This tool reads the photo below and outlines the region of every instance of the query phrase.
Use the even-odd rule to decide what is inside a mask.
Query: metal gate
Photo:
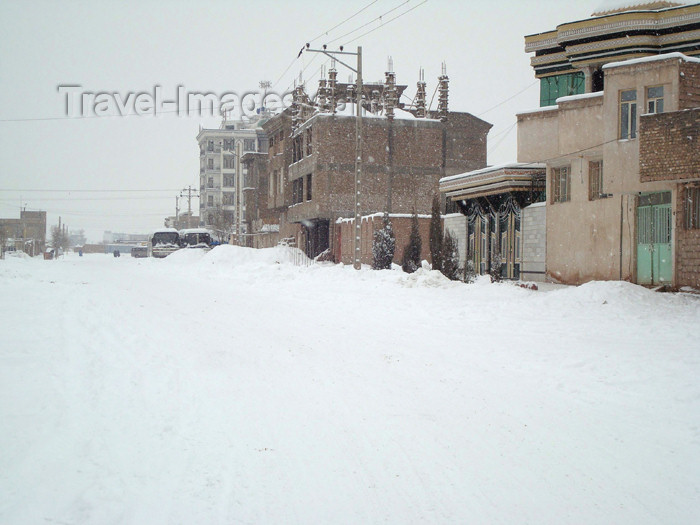
[[[672,229],[671,192],[660,192],[640,195],[637,213],[637,283],[650,285],[672,283],[672,248],[671,243]]]

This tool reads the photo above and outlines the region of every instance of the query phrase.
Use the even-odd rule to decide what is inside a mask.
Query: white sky
[[[218,127],[219,119],[173,115],[64,119],[64,96],[57,91],[57,85],[79,84],[84,91],[128,93],[150,91],[159,84],[166,99],[173,96],[179,84],[191,92],[240,93],[256,89],[260,80],[280,81],[273,89],[284,91],[314,55],[304,56],[282,75],[303,44],[367,5],[372,1],[215,1],[67,2],[6,0],[0,4],[0,152],[0,217],[18,217],[20,205],[48,211],[49,225],[57,223],[59,214],[70,229],[84,228],[92,241],[101,240],[103,231],[145,232],[162,225],[164,217],[175,213],[175,197],[184,186],[199,186],[199,159],[196,141],[199,125]],[[354,42],[347,43],[362,32],[379,26],[378,20],[332,45],[363,46],[365,80],[382,80],[388,56],[392,56],[398,82],[409,85],[407,95],[414,96],[419,67],[423,66],[430,96],[434,89],[442,60],[446,62],[450,79],[450,109],[472,113],[494,124],[489,137],[489,165],[514,161],[516,145],[515,112],[539,105],[539,89],[524,49],[524,35],[555,29],[558,24],[588,17],[600,4],[600,0],[519,1],[503,0],[499,2],[428,0],[378,0],[367,9],[313,44],[318,46],[372,20],[398,6],[385,21],[417,5],[416,9]],[[306,71],[308,91],[315,91],[317,77],[308,78],[322,62],[318,56]],[[156,192],[35,192],[35,190],[160,190]],[[347,80],[347,73],[340,69],[339,79]],[[17,121],[12,119],[54,119]]]

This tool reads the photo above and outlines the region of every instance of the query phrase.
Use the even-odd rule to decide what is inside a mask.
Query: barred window
[[[570,201],[570,166],[558,168],[552,169],[552,201],[553,203]]]
[[[608,197],[604,192],[603,185],[603,160],[593,161],[589,162],[589,200],[594,200]]]
[[[700,229],[700,187],[688,187],[685,191],[684,207],[685,223],[686,229]]]

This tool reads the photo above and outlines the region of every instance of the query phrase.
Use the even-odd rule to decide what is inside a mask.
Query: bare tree
[[[228,243],[231,236],[234,230],[234,221],[233,212],[225,211],[221,206],[217,206],[216,208],[210,211],[210,215],[211,219],[210,224],[213,230],[214,235],[216,236],[220,243]]]
[[[7,234],[6,230],[2,227],[0,227],[0,259],[4,259],[5,245],[8,237]]]
[[[68,249],[69,243],[69,238],[67,234],[58,226],[53,226],[51,230],[51,236],[52,244],[54,251],[54,257],[57,258],[60,249],[64,252]]]

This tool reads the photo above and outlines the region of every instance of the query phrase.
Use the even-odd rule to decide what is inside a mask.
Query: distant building
[[[17,250],[22,251],[32,256],[37,255],[43,252],[46,246],[46,211],[29,211],[21,210],[19,219],[0,219],[0,238],[3,242],[3,251],[10,250]]]
[[[190,214],[189,212],[184,212],[176,216],[170,216],[165,218],[164,222],[164,226],[168,228],[174,228],[179,230],[198,227],[200,223],[200,217],[194,213]]]
[[[219,129],[200,129],[197,137],[200,153],[200,205],[199,209],[200,225],[212,229],[223,222],[232,226],[234,231],[245,222],[245,205],[242,190],[246,168],[240,162],[243,155],[248,152],[267,152],[267,139],[260,125],[262,119],[255,119],[247,121],[232,121],[224,118]]]

